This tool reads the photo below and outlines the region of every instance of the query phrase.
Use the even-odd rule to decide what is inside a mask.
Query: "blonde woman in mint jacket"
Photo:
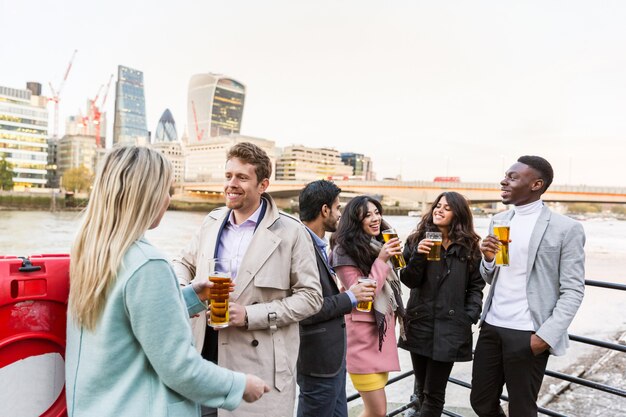
[[[200,416],[200,404],[229,409],[235,409],[243,399],[252,403],[270,388],[257,377],[230,371],[203,360],[193,346],[188,316],[204,308],[195,293],[211,284],[191,286],[181,291],[173,271],[163,256],[142,237],[146,230],[158,225],[168,205],[172,173],[170,163],[159,153],[145,147],[123,147],[112,150],[104,159],[102,169],[97,176],[83,222],[73,246],[70,270],[70,291],[68,315],[66,361],[66,391],[69,417],[105,416]]]

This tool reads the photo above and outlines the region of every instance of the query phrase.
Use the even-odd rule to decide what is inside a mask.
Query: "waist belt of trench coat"
[[[273,333],[276,331],[277,331],[277,315],[275,312],[271,312],[269,313],[268,314],[268,319],[270,331]]]

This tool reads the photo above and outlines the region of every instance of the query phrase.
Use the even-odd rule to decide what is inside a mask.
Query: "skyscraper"
[[[143,72],[127,67],[119,65],[118,68],[118,77],[116,87],[113,144],[120,143],[138,145],[146,145],[149,141],[149,137],[146,120],[145,101],[143,78]]]
[[[163,154],[172,164],[175,184],[183,181],[185,160],[184,155],[184,149],[182,144],[178,137],[176,126],[173,116],[168,108],[163,113],[157,125],[154,137],[154,141],[152,147]]]
[[[47,100],[41,96],[41,85],[37,83],[28,83],[28,89],[18,89],[0,86],[0,158],[4,157],[13,167],[14,176],[13,180],[15,189],[26,188],[43,188],[47,182],[46,175],[46,169],[48,154],[47,149],[48,121]]]
[[[188,96],[188,124],[190,131],[190,144],[197,144],[209,142],[214,137],[232,134],[239,134],[241,126],[245,96],[245,86],[239,82],[221,75],[207,73],[209,74],[197,74],[192,76],[189,83]]]
[[[174,120],[173,116],[169,109],[166,109],[162,115],[157,125],[156,131],[154,138],[154,143],[163,142],[174,142],[178,141],[178,137],[176,128],[176,124]]]

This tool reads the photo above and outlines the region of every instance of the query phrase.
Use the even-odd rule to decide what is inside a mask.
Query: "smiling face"
[[[256,174],[254,165],[244,162],[237,158],[232,158],[226,162],[224,191],[226,200],[226,206],[234,210],[236,222],[245,221],[259,207],[261,200],[261,196],[269,184],[269,180],[266,178],[259,181]]]
[[[525,164],[516,161],[505,174],[505,178],[501,182],[501,195],[503,204],[512,204],[516,206],[520,206],[528,204],[538,200],[541,196],[541,192],[544,182],[539,176],[536,170]]]
[[[368,235],[374,237],[378,236],[380,233],[380,228],[382,220],[382,216],[379,211],[377,207],[373,203],[369,202],[367,204],[367,211],[364,218],[362,222],[363,231]]]
[[[433,224],[440,228],[448,228],[450,225],[454,217],[454,214],[452,209],[448,204],[446,197],[442,196],[434,208],[432,213],[433,217]]]

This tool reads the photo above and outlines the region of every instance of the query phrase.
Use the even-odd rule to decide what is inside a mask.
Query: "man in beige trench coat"
[[[322,306],[321,290],[313,246],[305,228],[298,220],[278,211],[273,199],[265,193],[271,174],[271,162],[263,150],[251,143],[239,143],[229,150],[225,171],[225,188],[226,207],[216,209],[209,213],[193,239],[173,262],[181,285],[187,285],[195,279],[208,279],[208,259],[217,257],[234,259],[233,275],[235,286],[230,298],[229,327],[217,331],[207,328],[207,314],[193,320],[192,325],[197,348],[207,358],[226,368],[244,372],[252,372],[262,378],[273,389],[254,404],[243,404],[232,412],[220,409],[219,416],[252,416],[293,417],[295,403],[296,365],[299,347],[299,321],[316,313]],[[203,408],[203,415],[211,415],[211,410]]]

